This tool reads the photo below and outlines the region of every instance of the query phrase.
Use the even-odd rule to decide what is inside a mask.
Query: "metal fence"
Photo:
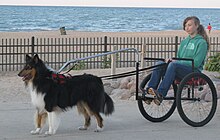
[[[0,71],[17,71],[21,69],[25,62],[25,55],[27,54],[31,55],[38,54],[41,59],[45,61],[51,67],[57,70],[66,62],[73,59],[77,59],[111,51],[113,51],[113,46],[116,46],[118,50],[126,48],[136,48],[140,53],[144,51],[146,52],[147,57],[168,58],[175,57],[180,41],[184,38],[178,37],[115,37],[111,37],[103,36],[105,37],[89,38],[36,38],[34,37],[22,39],[0,39]],[[110,65],[110,56],[103,56],[94,58],[80,62],[81,69],[87,69],[108,68]],[[130,51],[117,54],[117,62],[116,67],[135,67],[135,53]],[[219,43],[220,44],[218,37],[210,38],[210,45],[209,56],[213,55],[220,51]],[[70,65],[68,68],[72,67]]]

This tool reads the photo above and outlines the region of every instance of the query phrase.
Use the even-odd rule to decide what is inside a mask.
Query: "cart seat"
[[[200,78],[191,78],[191,80],[187,81],[186,85],[193,85],[193,83],[195,87],[196,86],[205,85],[207,83],[204,79],[199,77]],[[180,79],[176,79],[174,82],[174,84],[179,85],[181,81]]]

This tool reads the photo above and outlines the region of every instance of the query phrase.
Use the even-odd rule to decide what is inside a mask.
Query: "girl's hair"
[[[208,45],[209,48],[209,39],[207,34],[202,24],[200,24],[200,21],[198,17],[194,16],[189,16],[191,17],[188,17],[184,20],[183,25],[183,30],[185,30],[185,25],[189,20],[193,20],[196,26],[197,24],[198,26],[197,31],[199,35],[201,35],[206,41]]]

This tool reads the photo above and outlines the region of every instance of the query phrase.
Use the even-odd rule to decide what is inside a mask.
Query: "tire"
[[[139,99],[138,102],[138,107],[140,111],[144,118],[152,122],[161,122],[167,119],[171,116],[174,111],[176,107],[176,102],[175,97],[176,89],[177,89],[176,85],[173,85],[173,89],[170,91],[172,92],[170,97],[164,98],[164,99],[161,104],[161,105],[157,106],[159,105],[154,104],[153,100],[150,105],[146,104],[144,98]],[[146,89],[147,84],[150,79],[151,75],[150,73],[141,83],[139,88]]]
[[[216,111],[217,105],[217,95],[215,87],[213,83],[209,77],[202,73],[195,72],[189,74],[185,77],[183,79],[180,83],[178,87],[176,99],[177,103],[177,107],[179,114],[183,121],[190,125],[194,127],[200,127],[206,125],[213,117]],[[196,79],[200,78],[200,80],[203,79],[200,83],[200,85],[195,85],[192,89],[192,85],[187,87],[187,82],[191,81],[192,78],[196,78]]]

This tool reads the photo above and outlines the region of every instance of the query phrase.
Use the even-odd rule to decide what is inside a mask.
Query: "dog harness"
[[[60,84],[62,84],[66,83],[67,80],[72,78],[72,77],[69,73],[68,75],[60,74],[52,73],[51,76],[52,80],[57,83]]]

